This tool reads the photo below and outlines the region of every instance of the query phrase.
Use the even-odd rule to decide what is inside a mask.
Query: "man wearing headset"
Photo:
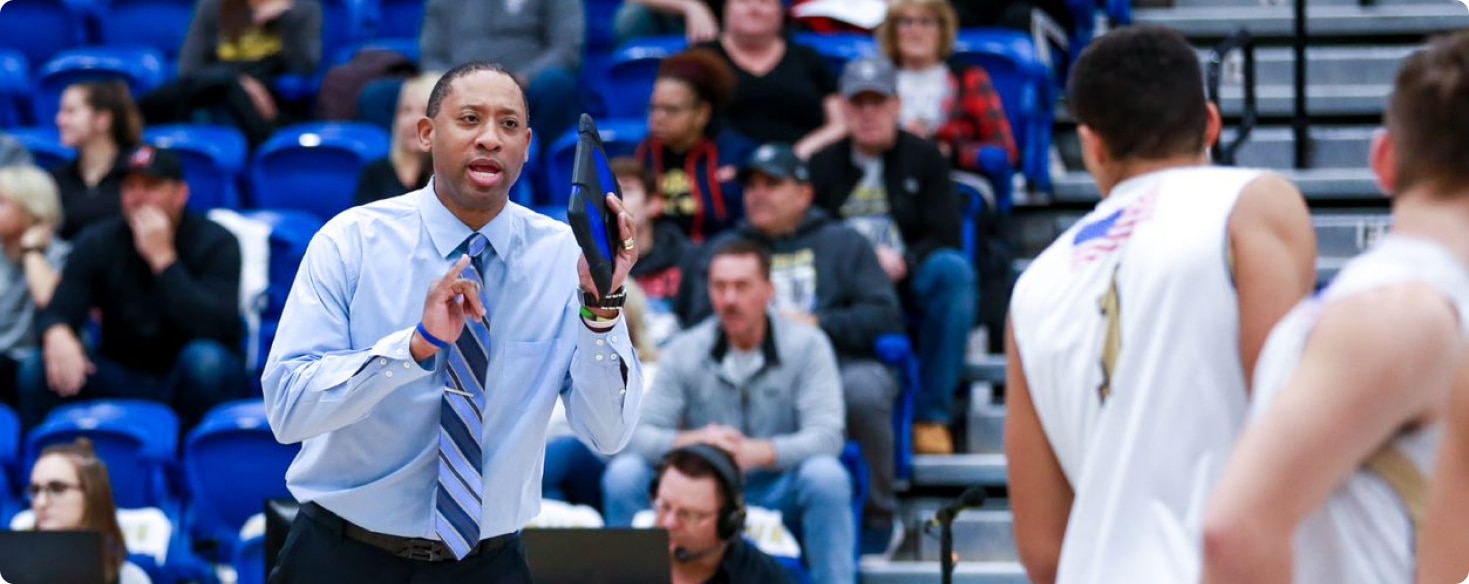
[[[791,574],[775,560],[742,537],[746,512],[742,479],[733,457],[725,451],[708,444],[696,444],[671,451],[661,462],[650,490],[656,517],[656,526],[669,532],[673,584],[704,584],[758,582],[764,584],[783,584],[793,582]]]

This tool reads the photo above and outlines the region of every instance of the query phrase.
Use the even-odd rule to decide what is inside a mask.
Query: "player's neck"
[[[1395,234],[1430,240],[1443,246],[1456,256],[1462,264],[1469,267],[1469,194],[1448,196],[1414,189],[1394,197],[1392,216],[1393,225],[1392,229]]]
[[[1134,159],[1112,162],[1106,172],[1093,175],[1103,198],[1109,197],[1116,186],[1130,179],[1165,170],[1206,165],[1208,161],[1206,157],[1189,155],[1158,159]]]

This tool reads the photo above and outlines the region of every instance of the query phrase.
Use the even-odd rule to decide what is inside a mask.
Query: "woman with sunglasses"
[[[151,580],[140,568],[126,561],[128,553],[119,523],[108,472],[105,464],[96,455],[90,440],[81,437],[74,442],[54,445],[44,450],[32,469],[28,493],[37,531],[94,531],[102,534],[104,549],[104,574],[109,584],[151,584]]]

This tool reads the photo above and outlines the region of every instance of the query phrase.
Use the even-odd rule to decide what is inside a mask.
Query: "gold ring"
[[[628,250],[633,250],[635,247],[635,240],[630,238],[623,241],[622,244],[623,249]]]

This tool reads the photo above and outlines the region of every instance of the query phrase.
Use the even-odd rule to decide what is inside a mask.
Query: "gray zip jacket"
[[[811,457],[821,455],[838,456],[843,446],[845,407],[835,353],[824,333],[818,328],[769,315],[770,331],[762,345],[766,365],[744,385],[734,384],[724,373],[722,362],[730,348],[716,315],[671,339],[661,357],[654,385],[645,397],[640,421],[628,446],[652,465],[671,449],[676,434],[716,423],[736,428],[747,437],[772,440],[776,456],[775,471],[788,469]]]

